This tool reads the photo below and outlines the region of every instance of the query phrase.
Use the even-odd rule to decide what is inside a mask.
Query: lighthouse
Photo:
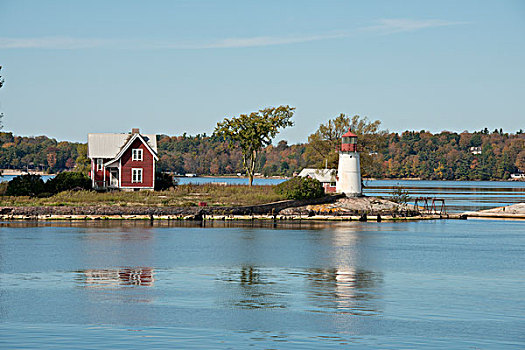
[[[348,197],[355,197],[363,195],[362,194],[360,164],[360,157],[357,148],[357,136],[349,130],[348,132],[342,135],[342,141],[341,148],[339,152],[338,175],[338,179],[336,183],[336,192],[343,193]]]

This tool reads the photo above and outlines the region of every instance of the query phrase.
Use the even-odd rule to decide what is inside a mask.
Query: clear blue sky
[[[320,124],[341,113],[356,114],[383,121],[383,127],[392,131],[414,130],[457,131],[501,128],[512,133],[525,126],[525,1],[248,1],[206,1],[190,0],[168,1],[46,1],[0,0],[0,63],[6,83],[0,91],[0,110],[4,112],[4,129],[19,135],[47,135],[62,140],[86,141],[88,132],[125,132],[136,126],[146,133],[162,133],[170,135],[211,133],[218,120],[270,106],[288,104],[296,107],[295,126],[277,136],[293,142],[303,142]]]

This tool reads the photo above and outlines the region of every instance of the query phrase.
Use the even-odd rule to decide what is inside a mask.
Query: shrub
[[[410,197],[408,191],[401,187],[396,187],[392,193],[391,201],[392,201],[399,204],[406,204],[410,199]]]
[[[154,190],[157,191],[161,191],[166,190],[177,185],[178,183],[174,178],[172,175],[160,172],[157,172],[155,176],[155,183]]]
[[[53,178],[46,182],[46,192],[54,194],[64,191],[79,189],[87,190],[91,189],[92,184],[90,178],[84,174],[79,172],[63,172],[58,174]]]
[[[316,198],[320,197],[324,195],[324,190],[321,183],[317,179],[299,177],[295,177],[276,186],[276,193],[282,195],[288,199],[309,199]]]
[[[7,187],[5,194],[9,196],[36,196],[41,193],[45,192],[45,183],[39,175],[32,175],[28,174],[18,176],[9,181]]]

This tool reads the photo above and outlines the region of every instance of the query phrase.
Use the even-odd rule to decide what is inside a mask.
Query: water
[[[218,183],[232,185],[249,185],[249,179],[245,177],[182,177],[177,177],[178,184],[197,184]],[[253,185],[276,185],[286,180],[287,179],[269,178],[253,178]]]
[[[0,175],[0,182],[8,182],[12,180],[14,178],[18,176],[19,175]],[[54,177],[56,175],[42,175],[41,177],[43,180],[45,182],[50,179]]]
[[[450,220],[403,223],[370,223],[238,224],[218,222],[205,224],[121,222],[115,223],[4,223],[0,228],[0,348],[128,349],[137,348],[173,348],[222,349],[226,348],[315,349],[356,347],[368,349],[431,348],[456,349],[525,348],[525,222],[514,221],[474,220],[462,221]]]
[[[383,196],[388,198],[396,188],[401,188],[407,191],[411,198],[410,203],[414,204],[414,198],[421,197],[444,198],[448,212],[457,212],[474,211],[518,203],[525,202],[525,182],[513,181],[503,181],[499,182],[483,181],[430,181],[408,180],[369,180],[364,182],[365,187],[364,194],[372,196]]]

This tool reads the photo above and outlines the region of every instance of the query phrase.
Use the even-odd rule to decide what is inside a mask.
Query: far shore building
[[[88,156],[91,161],[91,170],[90,174],[93,188],[101,190],[111,189],[134,190],[153,190],[155,185],[155,165],[158,160],[156,135],[152,134],[140,134],[139,129],[134,128],[131,133],[92,133],[88,134]]]

